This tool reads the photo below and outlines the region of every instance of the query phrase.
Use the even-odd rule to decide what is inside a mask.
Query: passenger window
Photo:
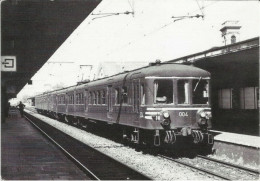
[[[106,93],[104,89],[101,93],[101,98],[102,96],[101,100],[102,102],[100,103],[105,104],[106,104]]]
[[[154,85],[154,97],[155,103],[164,104],[169,104],[173,103],[173,80],[155,80]]]
[[[189,85],[188,80],[178,80],[177,84],[178,98],[178,104],[187,104],[189,103],[188,99],[189,91]]]
[[[93,91],[93,104],[97,104],[96,95],[95,91],[94,93]]]
[[[83,97],[83,93],[80,93],[80,104],[84,104]]]
[[[142,95],[141,99],[142,101],[141,100],[141,105],[145,105],[145,95],[144,88],[144,84],[142,84],[141,87],[141,97]]]
[[[101,104],[101,100],[100,91],[98,91],[97,94],[97,104]]]
[[[79,104],[79,94],[77,92],[76,97],[76,104]]]
[[[116,104],[120,104],[120,95],[119,88],[115,88],[115,102]]]
[[[71,104],[71,95],[69,95],[68,100],[68,104]]]
[[[88,95],[89,101],[88,100],[89,104],[93,104],[92,99],[92,92],[89,92],[89,97]]]
[[[123,104],[128,104],[128,96],[127,87],[123,86],[125,87],[122,87],[122,95],[123,97],[122,96],[123,100]]]

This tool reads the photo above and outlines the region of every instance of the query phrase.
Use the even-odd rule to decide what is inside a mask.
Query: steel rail
[[[100,179],[92,172],[86,167],[78,160],[74,157],[59,144],[54,140],[44,131],[34,123],[32,123],[34,122],[25,115],[23,116],[32,124],[43,134],[49,139],[64,152],[69,158],[73,159],[73,161],[75,161],[82,169],[83,167],[83,170],[86,174],[87,172],[87,175],[96,180],[102,180]]]
[[[113,160],[114,160],[120,164],[124,165],[126,168],[130,169],[134,172],[135,172],[140,175],[142,175],[142,177],[137,180],[144,180],[142,179],[148,180],[152,180],[152,178],[148,176],[143,174],[137,170],[132,168],[125,164],[121,162],[116,160],[112,157],[108,155],[106,155],[101,152],[94,147],[89,147],[91,148],[97,152],[100,153],[105,156]],[[87,174],[89,170],[91,172],[90,175],[91,177],[93,174],[93,179],[99,180],[103,180],[99,177],[98,177],[92,172],[87,168],[81,163],[77,159],[73,157],[72,159],[76,161],[76,162],[79,166],[80,167],[84,170],[85,170],[85,167],[87,170]],[[70,158],[71,154],[70,154],[55,141],[46,134],[48,133],[46,133],[34,123],[27,117],[26,118],[34,125],[45,135],[52,141],[59,146],[62,150],[63,152],[63,149],[66,154],[68,153],[70,155],[68,155]],[[40,120],[40,119],[31,115],[33,117]],[[27,112],[28,116],[29,115],[31,114]],[[127,178],[128,180],[128,177]]]
[[[228,166],[237,168],[243,170],[257,174],[260,174],[260,171],[246,167],[245,167],[231,163],[230,163],[216,159],[200,155],[197,155],[197,157],[208,160],[215,162],[220,163],[224,165],[227,165]]]
[[[175,162],[189,167],[200,171],[206,173],[220,178],[226,180],[232,180],[231,178],[224,176],[208,170],[206,169],[197,167],[192,165],[188,163],[183,162],[169,157],[162,155],[158,154],[160,155],[157,155],[161,157]]]

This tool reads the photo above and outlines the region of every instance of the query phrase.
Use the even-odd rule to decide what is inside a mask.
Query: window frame
[[[225,110],[229,110],[233,109],[232,102],[232,88],[221,88],[223,89],[219,89],[218,92],[218,108],[221,109]],[[225,104],[224,101],[229,101],[229,104]],[[224,97],[227,97],[229,99],[224,99]],[[224,95],[225,92],[225,96]],[[228,105],[230,106],[227,106]]]
[[[174,90],[175,92],[174,87],[175,82],[174,80],[176,79],[172,78],[157,78],[153,80],[153,104],[160,105],[158,104],[171,105],[175,105],[175,97]],[[158,88],[157,86],[157,91],[155,86],[157,81],[167,81],[165,80],[170,80],[172,84],[172,96],[171,94],[172,101],[169,103],[158,103],[156,100],[158,93]],[[145,104],[145,100],[144,99],[144,104],[142,104],[143,98],[142,86],[144,86],[144,84],[141,84],[140,87],[141,91],[140,89],[141,93],[140,97],[141,99],[141,105],[144,105]],[[154,94],[157,93],[156,95]],[[156,84],[158,85],[158,83]]]
[[[201,81],[206,81],[207,83],[207,95],[208,95],[207,99],[207,103],[202,104],[194,103],[194,99],[193,101],[194,96],[193,85],[193,81],[195,80],[199,81],[200,78],[196,79],[191,79],[190,86],[191,90],[190,99],[190,104],[195,105],[210,105],[210,80],[208,79],[201,78],[200,82]]]
[[[141,91],[141,105],[145,105],[146,101],[145,100],[145,92],[144,83],[141,83],[141,87],[140,85]],[[174,93],[174,88],[173,91]],[[174,94],[172,95],[174,96]],[[173,98],[174,101],[174,97]]]
[[[88,103],[89,105],[93,105],[93,95],[92,91],[89,91],[88,94]]]
[[[93,105],[97,105],[97,102],[96,91],[93,91]]]
[[[101,103],[102,105],[106,105],[106,91],[105,90],[101,90]]]
[[[121,88],[121,92],[120,96],[121,94],[120,99],[122,95],[123,97],[124,95],[122,93],[123,89],[125,94],[126,92],[126,100],[124,96],[123,98],[123,102],[121,103],[125,105],[129,104],[129,100],[128,97],[129,99],[128,92],[128,86],[124,86]],[[119,102],[119,104],[120,104],[120,103]]]
[[[114,88],[115,94],[115,105],[120,105],[120,87],[116,87]]]
[[[176,98],[177,96],[176,104],[179,105],[191,105],[191,81],[194,80],[186,77],[184,77],[182,78],[177,79],[176,84]],[[185,84],[183,84],[184,88],[183,91],[184,89],[184,96],[185,96],[184,100],[185,102],[185,97],[187,100],[189,102],[185,103],[186,102],[182,103],[179,103],[179,87],[178,85],[179,81],[183,81],[187,82],[187,89],[186,87],[185,89]],[[187,94],[187,98],[186,98],[186,94]],[[186,92],[185,90],[186,89]]]
[[[245,87],[239,88],[239,104],[240,102],[239,108],[242,110],[257,110],[259,107],[259,88],[257,87],[251,86],[249,87]],[[252,104],[248,104],[248,102],[253,102],[247,100],[253,100],[254,103]],[[252,94],[248,94],[251,92],[252,93],[253,91],[253,97]]]

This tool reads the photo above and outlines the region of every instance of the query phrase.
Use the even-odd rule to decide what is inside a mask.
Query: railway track
[[[212,158],[199,155],[193,159],[183,158],[176,159],[168,157],[164,155],[159,155],[159,156],[164,158],[178,163],[187,166],[211,176],[216,179],[217,178],[227,180],[235,180],[240,179],[251,180],[255,180],[259,179],[259,171],[241,166],[221,161],[221,160],[214,159]]]
[[[44,135],[63,151],[69,159],[71,159],[80,169],[84,171],[84,173],[92,179],[97,180],[129,180],[127,179],[134,180],[152,180],[148,177],[122,163],[119,162],[108,156],[107,156],[93,148],[90,147],[84,144],[64,133],[49,125],[30,115],[26,113],[25,114],[26,119],[32,123],[36,128],[40,130],[43,135]]]
[[[207,160],[213,161],[219,163],[229,166],[240,169],[246,171],[251,172],[249,173],[258,174],[259,176],[260,172],[259,170],[257,170],[246,167],[230,163],[216,159],[200,155],[197,155],[197,157]]]
[[[177,159],[169,157],[162,155],[157,155],[165,159],[178,163],[207,174],[211,175],[216,178],[227,180],[258,180],[259,178],[259,171],[232,164],[218,160],[206,157],[199,155],[196,157],[192,159],[184,158],[179,158]]]

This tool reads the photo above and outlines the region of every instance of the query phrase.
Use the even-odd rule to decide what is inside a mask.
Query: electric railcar
[[[116,126],[122,134],[124,140],[133,142],[137,144],[145,144],[155,146],[174,144],[179,139],[185,138],[196,144],[204,144],[209,145],[213,143],[213,136],[207,132],[211,127],[210,88],[210,73],[204,70],[191,66],[179,64],[173,64],[155,63],[149,66],[97,80],[83,84],[45,93],[35,97],[35,106],[38,112],[51,115],[60,120],[85,128],[90,124],[97,123],[98,126],[101,123]]]

